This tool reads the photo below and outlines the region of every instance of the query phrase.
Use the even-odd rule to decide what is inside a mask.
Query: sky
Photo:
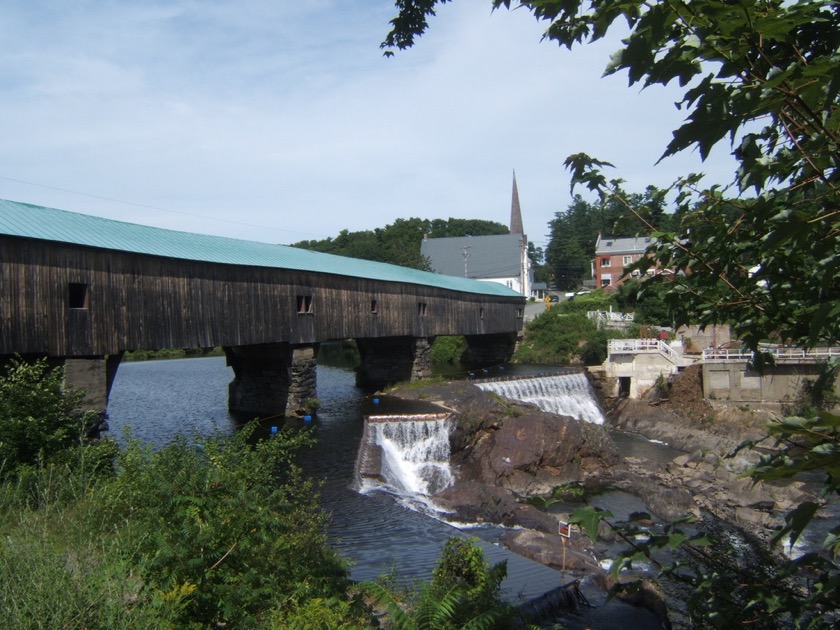
[[[570,178],[562,163],[569,154],[584,152],[615,165],[609,176],[624,178],[627,191],[640,192],[649,184],[665,186],[686,172],[706,172],[709,181],[729,182],[733,166],[724,147],[702,164],[695,153],[656,162],[685,114],[674,107],[680,93],[669,88],[628,87],[625,75],[600,78],[618,39],[569,50],[541,39],[545,27],[524,9],[492,12],[490,0],[461,0],[440,6],[427,32],[413,48],[386,59],[379,48],[397,11],[391,0],[5,0],[0,15],[0,198],[164,228],[284,244],[386,226],[403,217],[485,219],[509,225],[513,172],[517,181],[525,232],[538,247],[547,245],[550,221],[570,204]]]

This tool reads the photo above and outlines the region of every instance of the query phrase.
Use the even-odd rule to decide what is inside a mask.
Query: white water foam
[[[450,486],[454,480],[449,461],[450,455],[449,436],[452,426],[450,419],[423,420],[412,418],[401,419],[396,416],[386,421],[369,422],[368,427],[373,433],[373,441],[381,450],[380,483],[369,479],[362,480],[358,491],[363,493],[380,490],[393,493],[407,506],[424,512],[441,513],[441,509],[434,505],[430,497]]]
[[[487,391],[491,391],[507,398],[535,404],[544,411],[571,417],[595,424],[604,424],[604,417],[594,397],[590,383],[583,373],[542,376],[512,380],[477,383],[478,387]]]

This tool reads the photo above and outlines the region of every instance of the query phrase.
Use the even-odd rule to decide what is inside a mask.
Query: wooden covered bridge
[[[110,388],[125,350],[223,347],[235,377],[229,389],[229,409],[237,415],[264,416],[299,410],[315,393],[315,372],[319,343],[354,338],[361,354],[358,383],[372,387],[429,375],[429,344],[439,335],[464,335],[476,368],[509,359],[523,321],[524,297],[505,286],[270,244],[165,230],[0,199],[0,361],[18,355],[27,358],[47,357],[64,366],[68,384],[86,390],[90,407],[105,411]]]

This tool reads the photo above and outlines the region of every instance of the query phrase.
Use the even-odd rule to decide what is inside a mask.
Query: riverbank
[[[605,427],[543,412],[530,405],[509,401],[480,390],[469,383],[450,383],[396,388],[388,393],[405,399],[433,401],[454,411],[456,428],[451,438],[453,466],[457,468],[457,483],[435,497],[435,502],[463,522],[494,522],[510,528],[500,541],[510,550],[548,566],[573,572],[609,586],[602,562],[616,553],[615,534],[603,527],[596,542],[576,533],[570,539],[560,535],[558,527],[583,500],[604,492],[622,492],[638,498],[651,524],[667,522],[691,513],[716,526],[734,527],[752,540],[764,540],[792,506],[810,496],[802,484],[771,485],[755,484],[741,476],[758,458],[757,450],[734,451],[745,440],[760,440],[772,411],[747,408],[715,408],[703,400],[697,372],[688,369],[672,386],[667,399],[624,401],[610,406]],[[631,432],[680,450],[662,465],[646,457],[619,454],[610,437],[610,429]],[[664,623],[670,623],[664,605],[665,596],[655,585],[631,597],[633,602],[657,613]],[[611,520],[619,527],[631,520],[626,513]]]

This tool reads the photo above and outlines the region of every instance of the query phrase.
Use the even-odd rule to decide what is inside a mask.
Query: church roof
[[[516,181],[515,170],[513,174],[512,196],[511,211],[510,230],[511,234],[524,234],[524,230],[519,199],[518,190]]]
[[[521,241],[524,235],[518,234],[471,236],[428,239],[421,241],[421,254],[428,257],[433,271],[441,274],[478,279],[492,279],[516,277],[521,276]]]

